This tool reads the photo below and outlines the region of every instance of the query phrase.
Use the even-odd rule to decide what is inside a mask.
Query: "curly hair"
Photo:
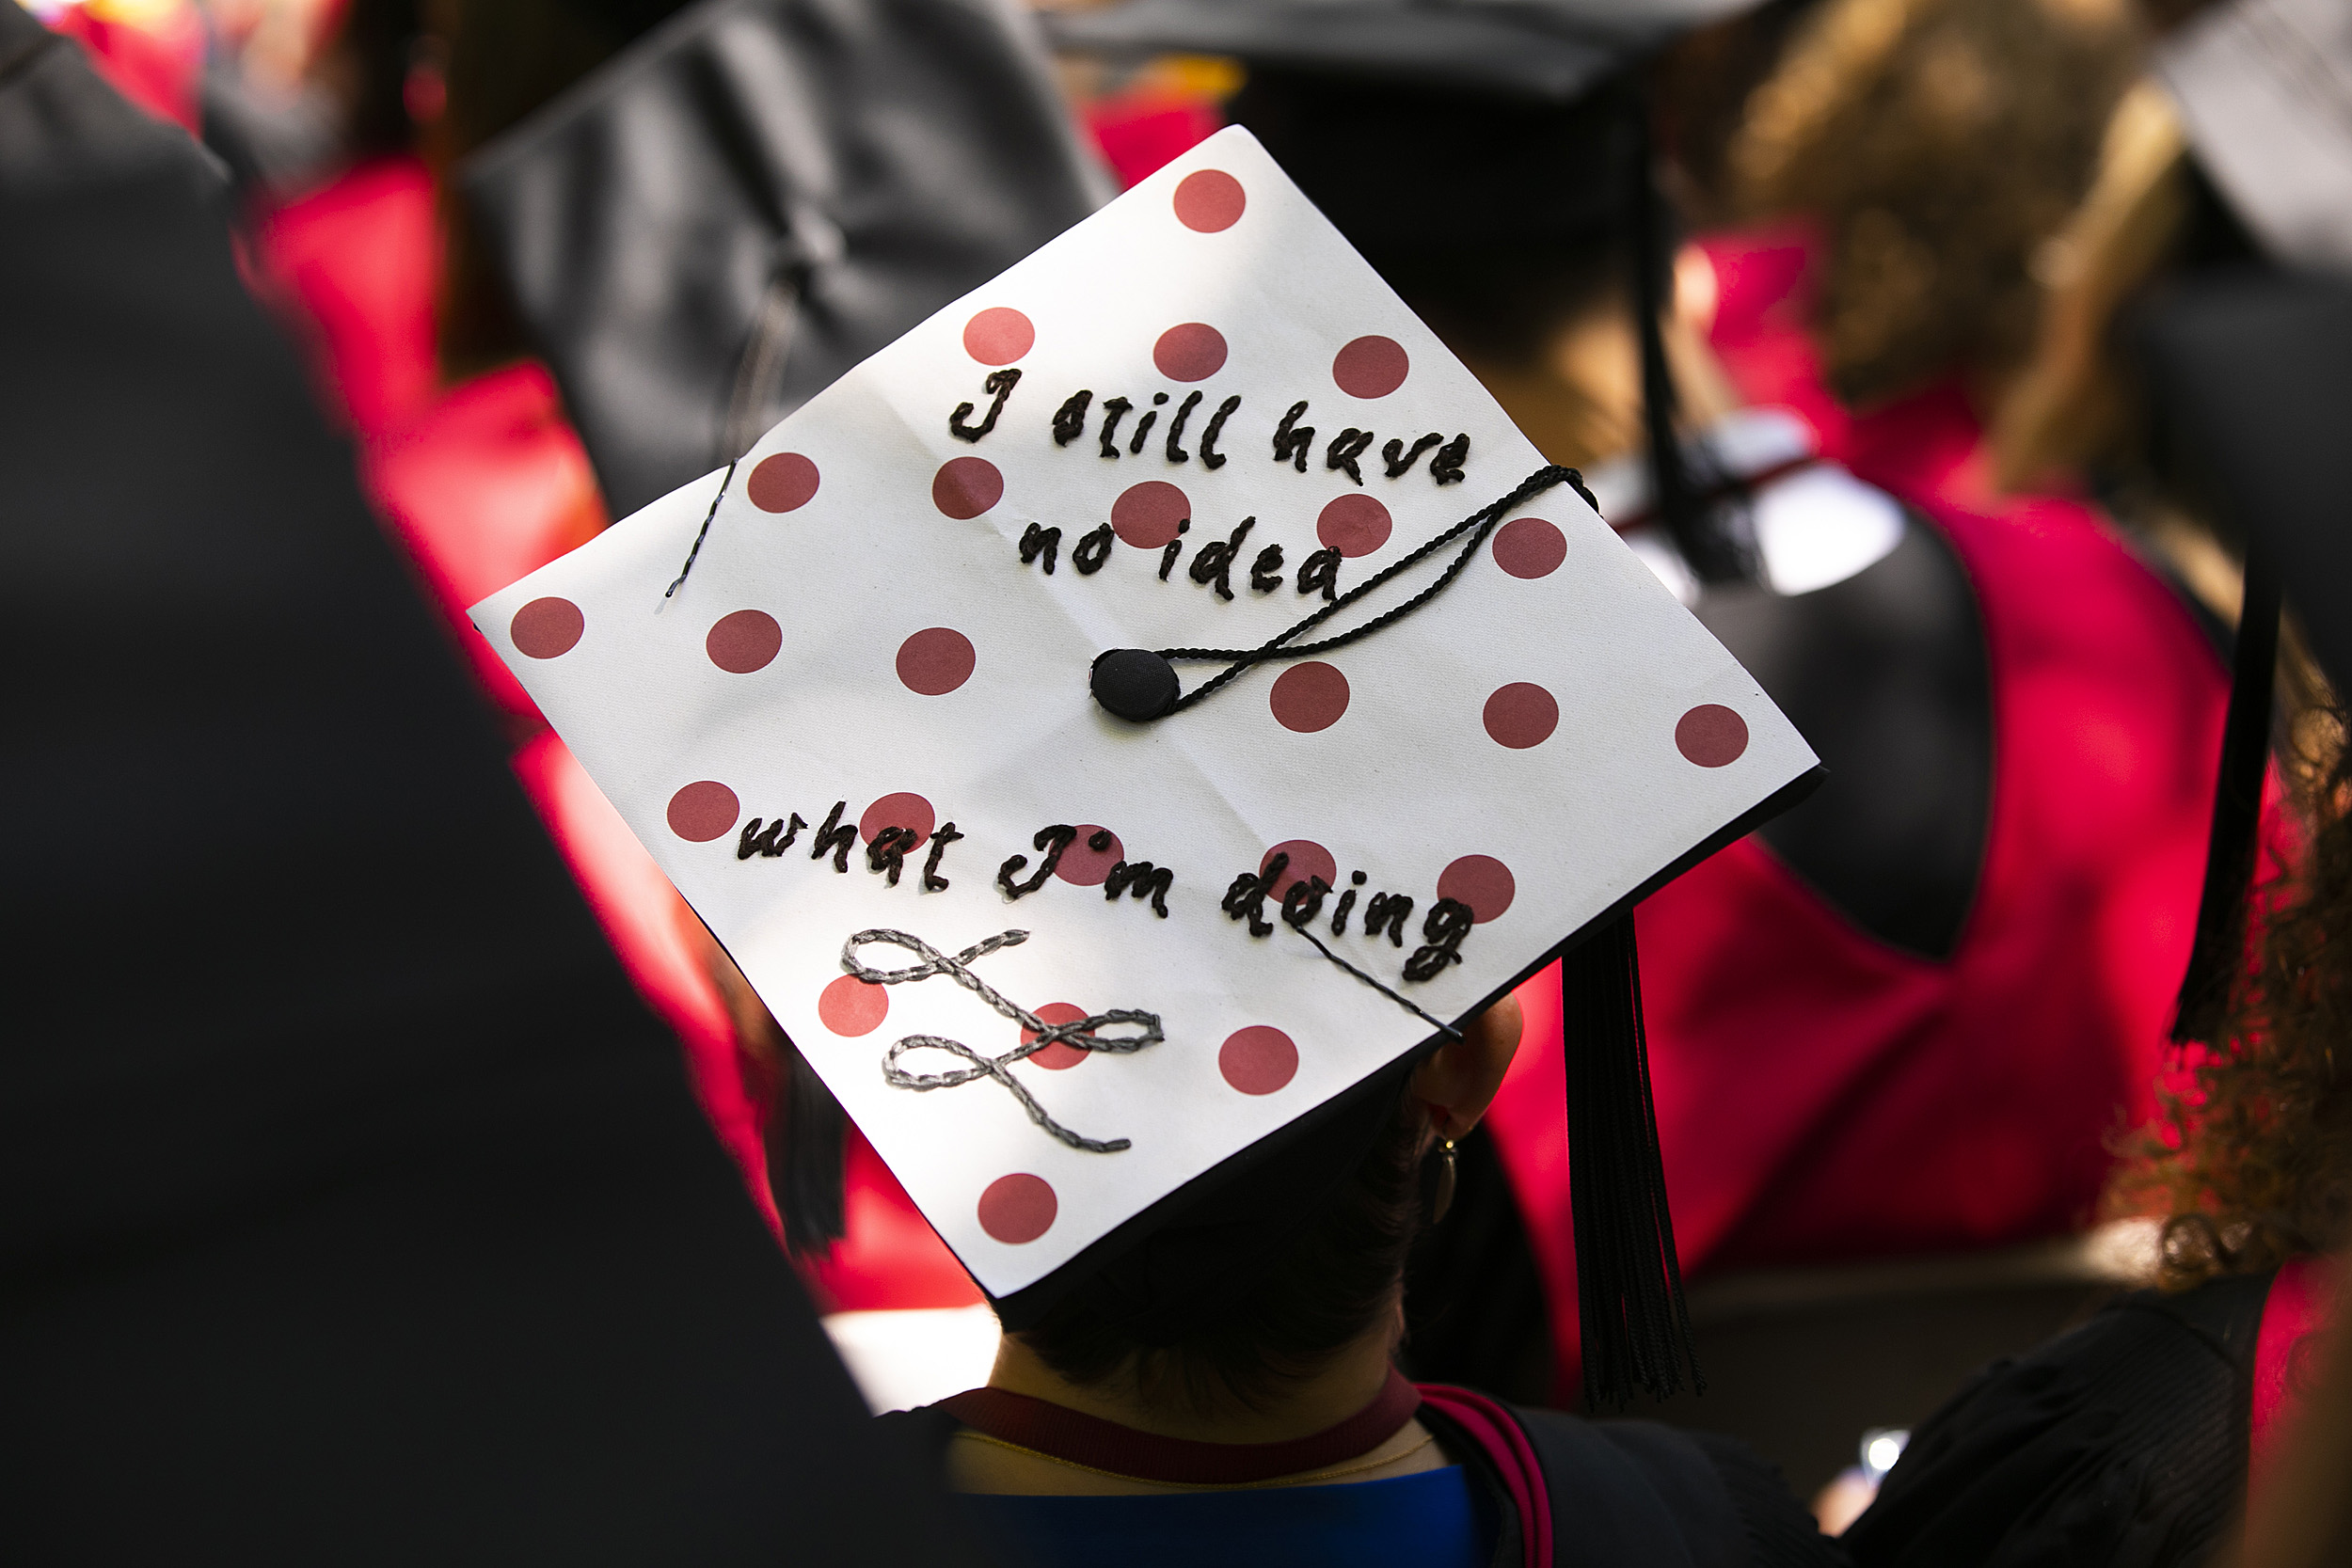
[[[2125,1145],[2134,1160],[2121,1167],[2108,1191],[2110,1211],[2165,1217],[2157,1282],[2168,1290],[2185,1290],[2223,1275],[2262,1272],[2298,1253],[2334,1250],[2352,1239],[2352,751],[2345,748],[2346,710],[2318,688],[2307,660],[2282,657],[2291,722],[2285,769],[2307,835],[2293,867],[2258,890],[2252,913],[2260,927],[2217,1045],[2184,1047],[2175,1084],[2160,1091],[2157,1118]]]
[[[2138,66],[2138,27],[2123,0],[1828,0],[1804,24],[1772,75],[1756,89],[1729,154],[1734,207],[1752,216],[1804,214],[1819,224],[1825,249],[1814,310],[1831,388],[1851,405],[1898,397],[1954,370],[1995,382],[2013,371],[2032,345],[2041,297],[2033,274],[2038,250],[2064,225],[2090,181],[2110,112]]]

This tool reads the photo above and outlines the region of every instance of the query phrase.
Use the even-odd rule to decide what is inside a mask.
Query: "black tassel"
[[[844,1204],[844,1153],[847,1116],[825,1084],[794,1047],[787,1046],[783,1105],[770,1117],[765,1143],[771,1190],[782,1219],[787,1248],[795,1254],[822,1255],[846,1233]]]
[[[1584,1388],[1593,1406],[1624,1406],[1637,1386],[1661,1400],[1681,1388],[1686,1362],[1693,1387],[1703,1391],[1680,1275],[1660,1152],[1643,1021],[1634,921],[1629,911],[1567,952],[1560,964],[1575,1247],[1579,1274]]]
[[[2176,1043],[2215,1042],[2226,1028],[2231,997],[2245,965],[2246,918],[2256,859],[2264,785],[2269,758],[2275,670],[2280,610],[2280,583],[2266,553],[2249,546],[2246,562],[2242,605],[2208,846],[2208,855],[2191,956],[2179,991],[2171,1037]]]

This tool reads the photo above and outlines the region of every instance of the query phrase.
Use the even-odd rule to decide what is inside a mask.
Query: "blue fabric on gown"
[[[1097,1497],[967,1495],[961,1499],[985,1527],[1041,1568],[1485,1568],[1492,1553],[1494,1523],[1483,1516],[1486,1506],[1460,1466],[1448,1467],[1365,1483],[1162,1495]]]

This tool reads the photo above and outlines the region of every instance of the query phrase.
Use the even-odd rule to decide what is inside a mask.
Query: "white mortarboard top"
[[[474,609],[473,617],[979,1285],[1008,1307],[1170,1195],[1437,1037],[1653,887],[1803,793],[1817,759],[1786,719],[1242,130],[1217,135],[855,369],[766,435],[730,472],[684,487]],[[1333,613],[1265,660],[1184,658],[1184,650],[1255,650],[1325,610]],[[1442,535],[1446,541],[1357,603],[1345,597]],[[1402,611],[1344,646],[1313,647]]]

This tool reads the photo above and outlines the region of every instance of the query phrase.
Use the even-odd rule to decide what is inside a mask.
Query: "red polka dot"
[[[1086,1060],[1089,1053],[1078,1047],[1056,1040],[1037,1052],[1026,1059],[1046,1070],[1067,1070]],[[1035,1016],[1044,1023],[1055,1025],[1079,1022],[1089,1016],[1085,1008],[1067,1003],[1054,1003],[1036,1009]],[[1024,1044],[1037,1038],[1037,1032],[1023,1028],[1021,1036]]]
[[[1339,549],[1343,557],[1355,558],[1370,554],[1384,546],[1392,532],[1392,519],[1386,506],[1368,495],[1351,492],[1337,497],[1321,510],[1317,523],[1317,538],[1322,545]]]
[[[719,839],[733,828],[740,813],[739,802],[734,791],[725,784],[712,781],[701,781],[685,785],[674,795],[667,808],[667,822],[673,832],[685,841],[699,843]]]
[[[756,465],[746,483],[746,494],[755,506],[764,511],[778,514],[795,511],[815,497],[821,482],[818,467],[808,457],[792,451],[770,456]]]
[[[1113,503],[1110,521],[1118,537],[1136,547],[1159,549],[1178,537],[1180,524],[1190,519],[1190,502],[1184,491],[1174,484],[1160,481],[1146,481],[1126,488]]]
[[[1708,768],[1724,767],[1743,754],[1749,740],[1749,730],[1740,713],[1726,706],[1712,704],[1696,706],[1685,713],[1676,726],[1676,744],[1683,755],[1693,764]]]
[[[1228,351],[1224,337],[1214,327],[1202,323],[1188,323],[1171,327],[1158,337],[1153,351],[1153,362],[1161,373],[1178,382],[1197,382],[1216,373],[1225,363]]]
[[[1201,232],[1219,232],[1232,226],[1244,213],[1247,203],[1246,192],[1237,179],[1221,170],[1200,169],[1185,177],[1174,190],[1172,205],[1177,219],[1187,228]]]
[[[1509,749],[1523,750],[1538,746],[1555,732],[1559,719],[1558,703],[1547,689],[1533,683],[1518,682],[1503,686],[1491,694],[1485,705],[1483,718],[1486,730],[1496,742]]]
[[[1516,881],[1507,866],[1497,859],[1480,853],[1458,858],[1447,865],[1438,880],[1438,897],[1455,899],[1470,907],[1475,924],[1487,923],[1505,912],[1516,896]]]
[[[819,994],[818,1011],[821,1023],[835,1035],[852,1037],[867,1035],[884,1021],[889,1007],[887,987],[861,980],[853,975],[844,974],[829,982]]]
[[[1344,714],[1349,703],[1349,687],[1344,674],[1334,666],[1319,661],[1311,661],[1291,667],[1276,679],[1269,691],[1269,705],[1274,717],[1284,727],[1296,733],[1315,733],[1330,727]]]
[[[1295,1076],[1299,1055],[1294,1041],[1281,1030],[1266,1025],[1252,1025],[1234,1032],[1221,1046],[1218,1058],[1219,1070],[1228,1084],[1241,1093],[1257,1096],[1274,1093],[1288,1085]]]
[[[510,625],[510,636],[517,651],[535,659],[554,658],[567,652],[579,642],[584,630],[584,615],[575,603],[561,597],[541,597],[527,604],[516,611]]]
[[[1395,391],[1406,380],[1410,364],[1406,349],[1391,338],[1373,335],[1357,338],[1340,350],[1332,364],[1332,378],[1343,393],[1360,399],[1378,399]]]
[[[976,517],[997,504],[1004,492],[1004,477],[993,463],[975,455],[953,458],[939,467],[932,483],[932,499],[937,509],[950,518],[962,519]]]
[[[764,668],[775,657],[781,647],[781,627],[771,615],[757,610],[745,610],[729,614],[713,625],[706,638],[706,653],[717,667],[731,673],[750,673]]]
[[[1542,518],[1519,517],[1507,522],[1497,531],[1491,547],[1495,561],[1508,575],[1524,579],[1541,578],[1555,570],[1565,560],[1567,545],[1564,534],[1556,526]]]
[[[968,638],[949,627],[933,627],[919,631],[907,638],[897,654],[896,668],[899,680],[910,689],[924,696],[940,696],[958,689],[970,676],[976,666],[976,651]]]
[[[936,823],[935,810],[925,797],[910,792],[899,792],[883,797],[868,807],[860,818],[859,832],[862,841],[870,844],[881,832],[887,828],[914,829],[919,840],[929,838]]]
[[[1078,886],[1096,887],[1104,884],[1112,866],[1123,858],[1123,847],[1116,835],[1096,825],[1078,825],[1077,835],[1057,863],[1057,876]],[[1102,850],[1090,847],[1091,839],[1098,833],[1107,834],[1107,842]]]
[[[1006,1244],[1023,1244],[1040,1238],[1052,1227],[1057,1212],[1057,1198],[1052,1187],[1042,1179],[1025,1172],[1004,1176],[989,1185],[978,1199],[977,1213],[981,1228],[993,1239]]]
[[[1337,886],[1338,873],[1335,859],[1327,849],[1313,841],[1295,840],[1277,844],[1262,857],[1260,871],[1263,872],[1278,853],[1290,857],[1284,871],[1271,890],[1270,896],[1279,902],[1298,882],[1319,875],[1328,886]]]
[[[992,366],[1009,364],[1025,356],[1035,342],[1035,329],[1029,319],[1019,310],[1001,307],[983,309],[968,321],[961,339],[966,351],[976,361]]]

